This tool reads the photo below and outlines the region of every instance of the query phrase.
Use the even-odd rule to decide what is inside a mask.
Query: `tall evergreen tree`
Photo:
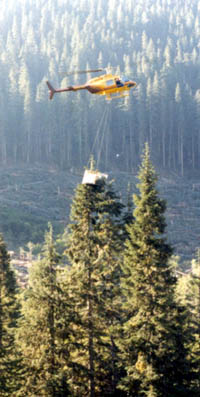
[[[68,310],[66,300],[61,291],[57,271],[57,266],[59,262],[59,256],[56,251],[51,226],[45,237],[45,242],[41,259],[34,263],[30,272],[29,286],[25,292],[24,300],[22,302],[22,318],[19,325],[18,338],[24,358],[24,363],[26,374],[24,381],[19,393],[19,397],[26,396],[63,397],[68,395],[67,375],[65,367],[67,356],[67,340],[68,318]]]
[[[10,266],[10,258],[2,236],[0,234],[0,396],[4,397],[9,396],[14,396],[18,388],[20,379],[19,377],[20,371],[20,362],[15,343],[16,320],[19,314],[19,306],[17,302],[17,293],[15,276]]]
[[[122,318],[120,284],[121,268],[119,260],[123,241],[123,224],[121,217],[122,205],[113,190],[111,185],[104,178],[93,184],[82,184],[78,186],[72,206],[71,217],[72,223],[69,227],[66,253],[72,266],[68,276],[67,288],[73,298],[76,317],[73,328],[73,337],[71,347],[71,387],[73,396],[96,396],[117,396],[117,385],[120,375],[118,351],[116,341],[120,333],[120,323]],[[91,173],[96,171],[90,170]]]
[[[124,282],[124,286],[126,294],[126,307],[129,313],[129,318],[125,325],[125,338],[122,345],[123,354],[127,371],[127,375],[122,386],[131,396],[165,397],[174,396],[188,396],[190,376],[189,365],[187,361],[187,353],[183,339],[183,315],[182,310],[175,302],[175,290],[176,280],[168,263],[172,250],[170,246],[166,241],[164,212],[166,203],[160,198],[156,187],[157,177],[150,160],[149,148],[146,144],[142,163],[139,174],[139,194],[134,196],[135,209],[133,213],[135,219],[133,223],[128,226],[129,237],[127,241],[124,259],[124,271],[126,275]]]
[[[195,375],[192,383],[197,393],[200,393],[200,258],[199,256],[200,252],[198,249],[197,255],[197,259],[192,260],[191,272],[183,275],[179,276],[177,287],[177,300],[186,307],[188,312],[187,319],[184,324],[185,333],[189,333],[190,337],[188,347],[189,345],[189,350],[191,365],[193,366]]]
[[[193,322],[193,331],[192,335],[194,339],[193,343],[190,344],[191,358],[192,362],[195,369],[195,373],[194,386],[196,391],[197,389],[197,394],[200,393],[200,260],[199,255],[200,253],[198,249],[198,259],[193,262],[192,271],[192,275],[191,280],[189,285],[191,288],[190,293],[188,299],[189,306],[191,310],[191,314]]]

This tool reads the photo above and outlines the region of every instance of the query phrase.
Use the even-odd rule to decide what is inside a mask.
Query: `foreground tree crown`
[[[119,359],[119,353],[116,343],[120,330],[120,320],[122,315],[120,285],[121,268],[120,257],[124,240],[124,227],[121,214],[123,206],[113,189],[112,184],[105,179],[101,179],[93,184],[80,184],[77,188],[71,211],[71,225],[69,225],[66,252],[71,265],[68,275],[68,291],[73,302],[76,322],[74,322],[71,354],[72,366],[71,374],[72,388],[72,395],[77,396],[117,396],[117,384],[120,376]],[[95,172],[92,162],[90,172]]]
[[[125,325],[125,340],[122,348],[126,364],[127,376],[123,382],[122,389],[127,390],[132,396],[157,396],[162,397],[175,396],[186,396],[188,392],[189,377],[190,377],[183,338],[181,320],[182,316],[180,308],[176,305],[174,296],[175,292],[176,280],[168,262],[173,250],[166,241],[164,212],[166,207],[164,200],[160,199],[156,188],[157,176],[150,160],[149,148],[146,144],[138,177],[140,182],[138,186],[139,194],[134,196],[135,209],[133,213],[135,219],[133,223],[128,226],[129,237],[127,241],[124,259],[124,271],[126,275],[124,283],[124,288],[126,296],[126,305],[128,312],[128,320]]]

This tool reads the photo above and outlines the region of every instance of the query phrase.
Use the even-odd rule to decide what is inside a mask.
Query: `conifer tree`
[[[76,321],[73,327],[73,337],[71,345],[71,386],[73,396],[96,396],[118,396],[117,385],[120,375],[118,350],[116,341],[120,334],[122,313],[121,306],[120,279],[121,274],[120,257],[123,240],[123,223],[121,219],[121,212],[123,207],[113,190],[112,185],[102,178],[94,184],[81,184],[77,188],[71,211],[71,219],[73,223],[69,226],[66,252],[71,264],[71,268],[68,274],[67,288],[73,300]],[[91,166],[90,172],[94,171]]]
[[[128,319],[124,327],[125,337],[121,346],[127,373],[122,388],[132,396],[164,397],[175,396],[185,397],[189,395],[190,370],[187,360],[187,352],[183,338],[183,325],[184,317],[181,309],[175,302],[175,290],[176,280],[168,262],[173,250],[166,241],[164,213],[165,209],[165,202],[159,196],[156,186],[157,176],[150,160],[149,148],[146,143],[142,164],[138,176],[140,182],[138,186],[139,194],[134,196],[135,208],[133,212],[134,222],[127,227],[129,235],[126,245],[124,260],[124,292],[126,296],[126,308],[128,312]]]
[[[187,303],[190,309],[190,314],[192,318],[193,324],[192,331],[193,340],[190,346],[191,361],[195,369],[195,376],[193,382],[196,393],[197,391],[197,396],[200,392],[200,270],[199,249],[198,251],[198,259],[193,262],[191,279],[189,284],[190,290]],[[191,333],[191,327],[190,330]]]
[[[4,397],[9,396],[14,396],[18,388],[20,380],[20,362],[19,355],[16,348],[15,341],[16,322],[19,314],[19,306],[17,302],[17,291],[15,275],[10,266],[10,258],[5,244],[2,235],[0,235],[0,396]]]
[[[24,359],[24,364],[26,372],[24,382],[19,393],[20,397],[26,396],[63,397],[68,395],[67,375],[65,367],[67,359],[67,341],[68,319],[68,309],[66,301],[61,291],[57,269],[60,257],[57,253],[53,239],[53,233],[51,225],[46,235],[41,259],[34,263],[30,272],[29,284],[24,296],[22,303],[22,318],[19,325],[18,340],[21,347]]]
[[[177,287],[177,299],[181,304],[187,308],[187,321],[185,321],[184,326],[185,333],[189,334],[190,337],[188,341],[189,354],[191,365],[194,369],[194,377],[192,383],[193,386],[198,395],[200,392],[200,268],[199,249],[197,252],[198,254],[197,259],[192,260],[191,269],[190,273],[184,274],[179,277]]]

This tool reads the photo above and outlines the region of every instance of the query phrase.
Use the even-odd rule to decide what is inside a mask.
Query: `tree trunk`
[[[88,313],[89,337],[89,342],[88,346],[89,350],[89,370],[90,390],[90,397],[94,397],[95,395],[95,389],[94,370],[94,355],[93,336],[93,329],[92,312],[92,308],[91,289],[91,272],[90,267],[88,272],[89,282],[89,290],[88,309]]]

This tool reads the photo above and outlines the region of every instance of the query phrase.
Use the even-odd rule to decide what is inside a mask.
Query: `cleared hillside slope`
[[[10,250],[17,250],[21,247],[25,247],[29,241],[35,243],[43,241],[44,232],[47,228],[48,222],[52,223],[56,233],[62,232],[69,222],[69,217],[70,207],[76,186],[81,183],[84,170],[73,170],[62,172],[52,169],[47,169],[37,167],[28,169],[20,168],[0,168],[0,231],[2,232]],[[167,205],[166,218],[168,225],[168,238],[174,249],[174,254],[179,255],[182,261],[189,260],[195,256],[196,250],[200,244],[200,185],[198,177],[190,178],[185,178],[172,174],[159,176],[158,186],[161,196],[167,200]],[[131,193],[137,191],[136,185],[137,181],[136,174],[111,172],[109,178],[114,179],[115,189],[122,197],[123,202],[127,203],[127,187],[130,182],[131,188]]]

